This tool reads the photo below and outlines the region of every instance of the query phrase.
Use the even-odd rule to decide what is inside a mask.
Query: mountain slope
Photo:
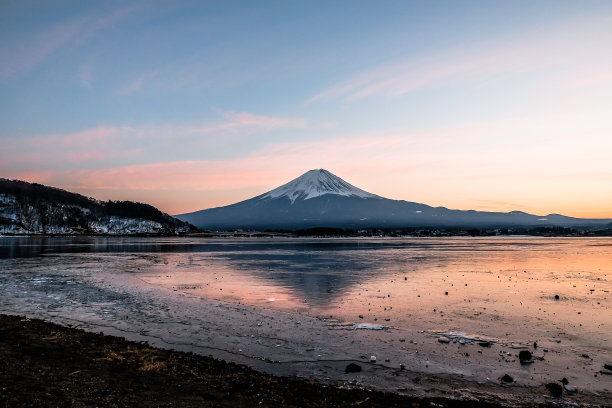
[[[297,229],[317,227],[335,227],[353,229],[377,227],[397,228],[408,227],[447,227],[524,226],[528,227],[541,226],[600,226],[612,220],[593,220],[573,218],[555,214],[544,216],[538,216],[516,211],[507,213],[452,210],[442,207],[433,207],[419,203],[387,199],[360,189],[323,169],[310,171],[284,185],[256,197],[230,205],[175,216],[200,228],[221,230],[226,229]]]
[[[136,234],[152,234],[175,235],[187,233],[195,229],[188,224],[163,213],[150,205],[126,201],[114,201],[102,202],[60,189],[19,181],[0,179],[0,233],[9,234],[109,234],[113,235]]]

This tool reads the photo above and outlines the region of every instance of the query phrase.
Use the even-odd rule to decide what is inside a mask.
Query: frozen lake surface
[[[232,361],[246,363],[266,371],[336,381],[344,381],[409,392],[430,392],[425,381],[412,381],[415,375],[449,376],[478,384],[498,384],[502,374],[510,374],[524,393],[533,387],[565,377],[585,395],[610,395],[612,376],[600,373],[604,364],[612,362],[612,239],[495,237],[490,238],[398,239],[225,239],[173,238],[28,238],[0,237],[0,312],[26,315],[150,342],[155,345],[210,354]],[[360,362],[367,368],[362,376],[349,376],[343,370],[346,362]],[[526,348],[534,354],[534,364],[520,365],[516,354]]]

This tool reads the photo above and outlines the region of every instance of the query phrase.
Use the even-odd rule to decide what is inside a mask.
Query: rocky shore
[[[90,406],[105,407],[234,407],[249,406],[272,407],[326,407],[349,406],[374,407],[500,407],[509,406],[500,401],[464,401],[440,398],[418,398],[348,386],[344,384],[328,384],[263,374],[245,366],[221,361],[208,357],[189,353],[158,349],[141,342],[131,342],[118,337],[87,332],[21,316],[0,315],[0,407],[86,407]]]

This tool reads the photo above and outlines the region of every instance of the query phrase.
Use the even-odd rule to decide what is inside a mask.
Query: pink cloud
[[[106,155],[101,152],[97,151],[83,151],[79,152],[68,152],[65,156],[68,160],[74,163],[83,163],[93,161],[101,161],[106,159]]]
[[[30,182],[41,183],[46,184],[55,182],[57,180],[58,172],[54,170],[38,170],[36,171],[17,171],[7,172],[1,177],[9,179],[21,180]]]
[[[90,129],[66,135],[57,135],[49,137],[41,137],[45,139],[49,142],[54,143],[58,142],[67,147],[75,145],[81,145],[104,144],[118,136],[122,129],[113,127],[97,127],[99,128]]]
[[[99,164],[111,157],[115,163],[128,163],[136,160],[145,161],[148,156],[157,154],[160,149],[169,149],[167,153],[172,154],[172,145],[181,141],[192,144],[198,148],[204,149],[213,147],[222,140],[225,144],[230,136],[238,141],[256,134],[277,129],[303,128],[307,125],[305,120],[297,118],[289,118],[259,115],[243,112],[224,111],[219,113],[222,119],[198,124],[173,124],[153,126],[146,125],[132,126],[102,126],[66,134],[48,134],[25,138],[5,138],[0,155],[0,170],[9,171],[27,166],[31,168],[60,168]]]

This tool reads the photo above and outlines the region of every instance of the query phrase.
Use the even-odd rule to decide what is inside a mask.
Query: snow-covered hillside
[[[143,204],[128,202],[102,202],[57,189],[30,183],[0,179],[0,234],[93,234],[126,235],[149,234],[178,235],[193,231],[191,226],[160,212],[153,207]]]

